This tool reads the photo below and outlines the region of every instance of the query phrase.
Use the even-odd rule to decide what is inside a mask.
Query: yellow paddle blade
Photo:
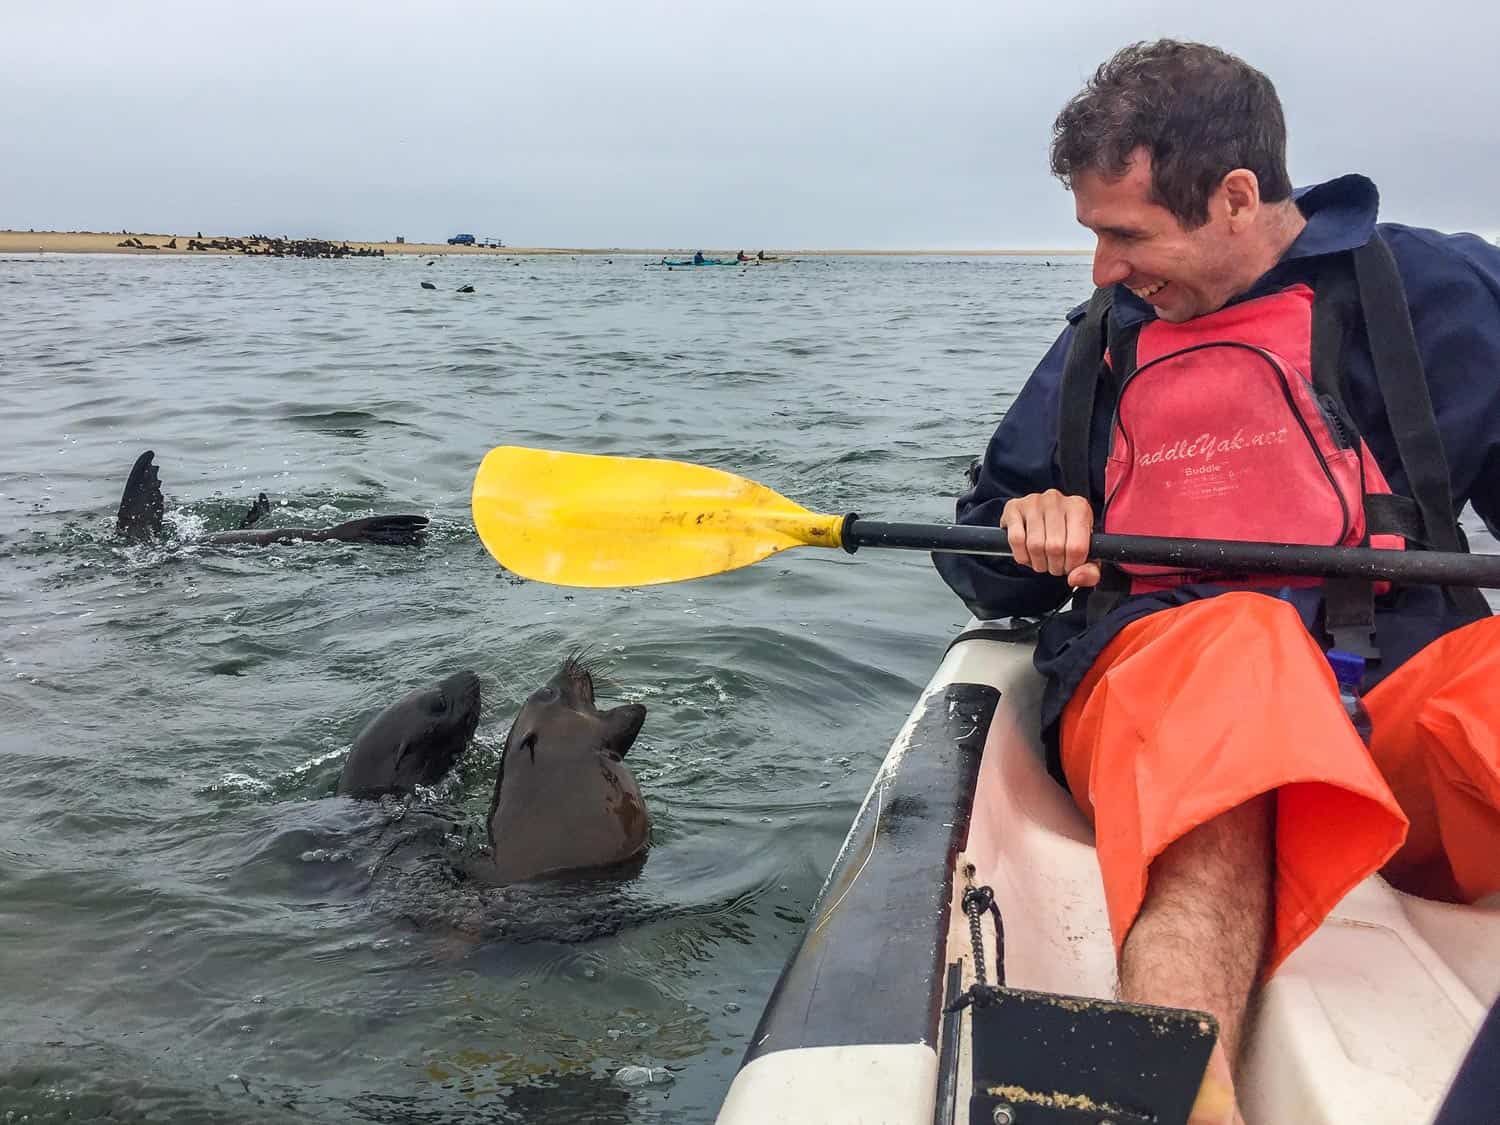
[[[765,486],[717,469],[678,461],[600,456],[501,445],[486,455],[476,475],[472,497],[473,518],[481,540],[495,559],[514,574],[567,586],[608,587],[645,585],[703,577],[749,565],[783,549],[803,545],[839,547],[842,517],[810,512]]]

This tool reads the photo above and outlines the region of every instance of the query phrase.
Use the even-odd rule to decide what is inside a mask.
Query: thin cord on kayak
[[[975,886],[972,880],[976,869],[970,864],[966,869],[967,886],[962,901],[962,908],[968,917],[973,956],[975,983],[943,1011],[953,1013],[971,1005],[984,1007],[996,1002],[1005,981],[1004,931],[1001,916],[995,901],[993,889],[988,886]],[[992,916],[995,930],[996,952],[996,985],[988,985],[982,933],[982,919],[986,911]]]

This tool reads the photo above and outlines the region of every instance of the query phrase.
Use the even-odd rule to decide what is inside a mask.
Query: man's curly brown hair
[[[1228,172],[1241,167],[1256,173],[1262,201],[1274,203],[1291,198],[1291,183],[1285,166],[1286,129],[1281,103],[1269,78],[1240,59],[1212,46],[1166,39],[1127,46],[1098,68],[1083,90],[1067,103],[1053,124],[1051,172],[1069,186],[1077,174],[1090,171],[1112,179],[1126,174],[1134,151],[1143,147],[1151,156],[1152,200],[1168,209],[1189,230],[1208,221],[1208,200]]]

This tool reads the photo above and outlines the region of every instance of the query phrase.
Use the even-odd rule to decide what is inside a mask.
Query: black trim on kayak
[[[942,1004],[954,858],[966,840],[978,767],[1000,692],[990,684],[956,683],[925,697],[902,758],[889,776],[878,778],[822,891],[803,940],[785,968],[767,1004],[742,1064],[778,1050],[853,1044],[936,1044]]]

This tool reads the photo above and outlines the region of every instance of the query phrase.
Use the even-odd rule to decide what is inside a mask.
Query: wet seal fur
[[[477,728],[481,707],[481,686],[477,674],[465,670],[410,693],[384,709],[361,730],[346,761],[336,788],[337,795],[367,798],[410,793],[417,785],[431,785],[443,779],[466,751]]]
[[[602,712],[596,708],[592,673],[582,661],[570,656],[550,680],[527,699],[508,733],[487,820],[489,855],[466,866],[469,876],[487,882],[519,882],[566,872],[615,867],[642,858],[649,842],[649,818],[636,781],[623,760],[638,734],[648,713],[642,704],[627,704]]]
[[[295,540],[363,542],[393,546],[421,546],[429,520],[419,515],[376,516],[347,521],[327,528],[279,528],[254,531],[252,526],[270,511],[270,503],[262,492],[243,518],[239,529],[206,535],[197,542],[215,545],[248,545],[263,546]],[[117,514],[116,534],[129,543],[140,543],[156,538],[161,534],[165,505],[153,451],[147,450],[138,457],[127,480]]]

